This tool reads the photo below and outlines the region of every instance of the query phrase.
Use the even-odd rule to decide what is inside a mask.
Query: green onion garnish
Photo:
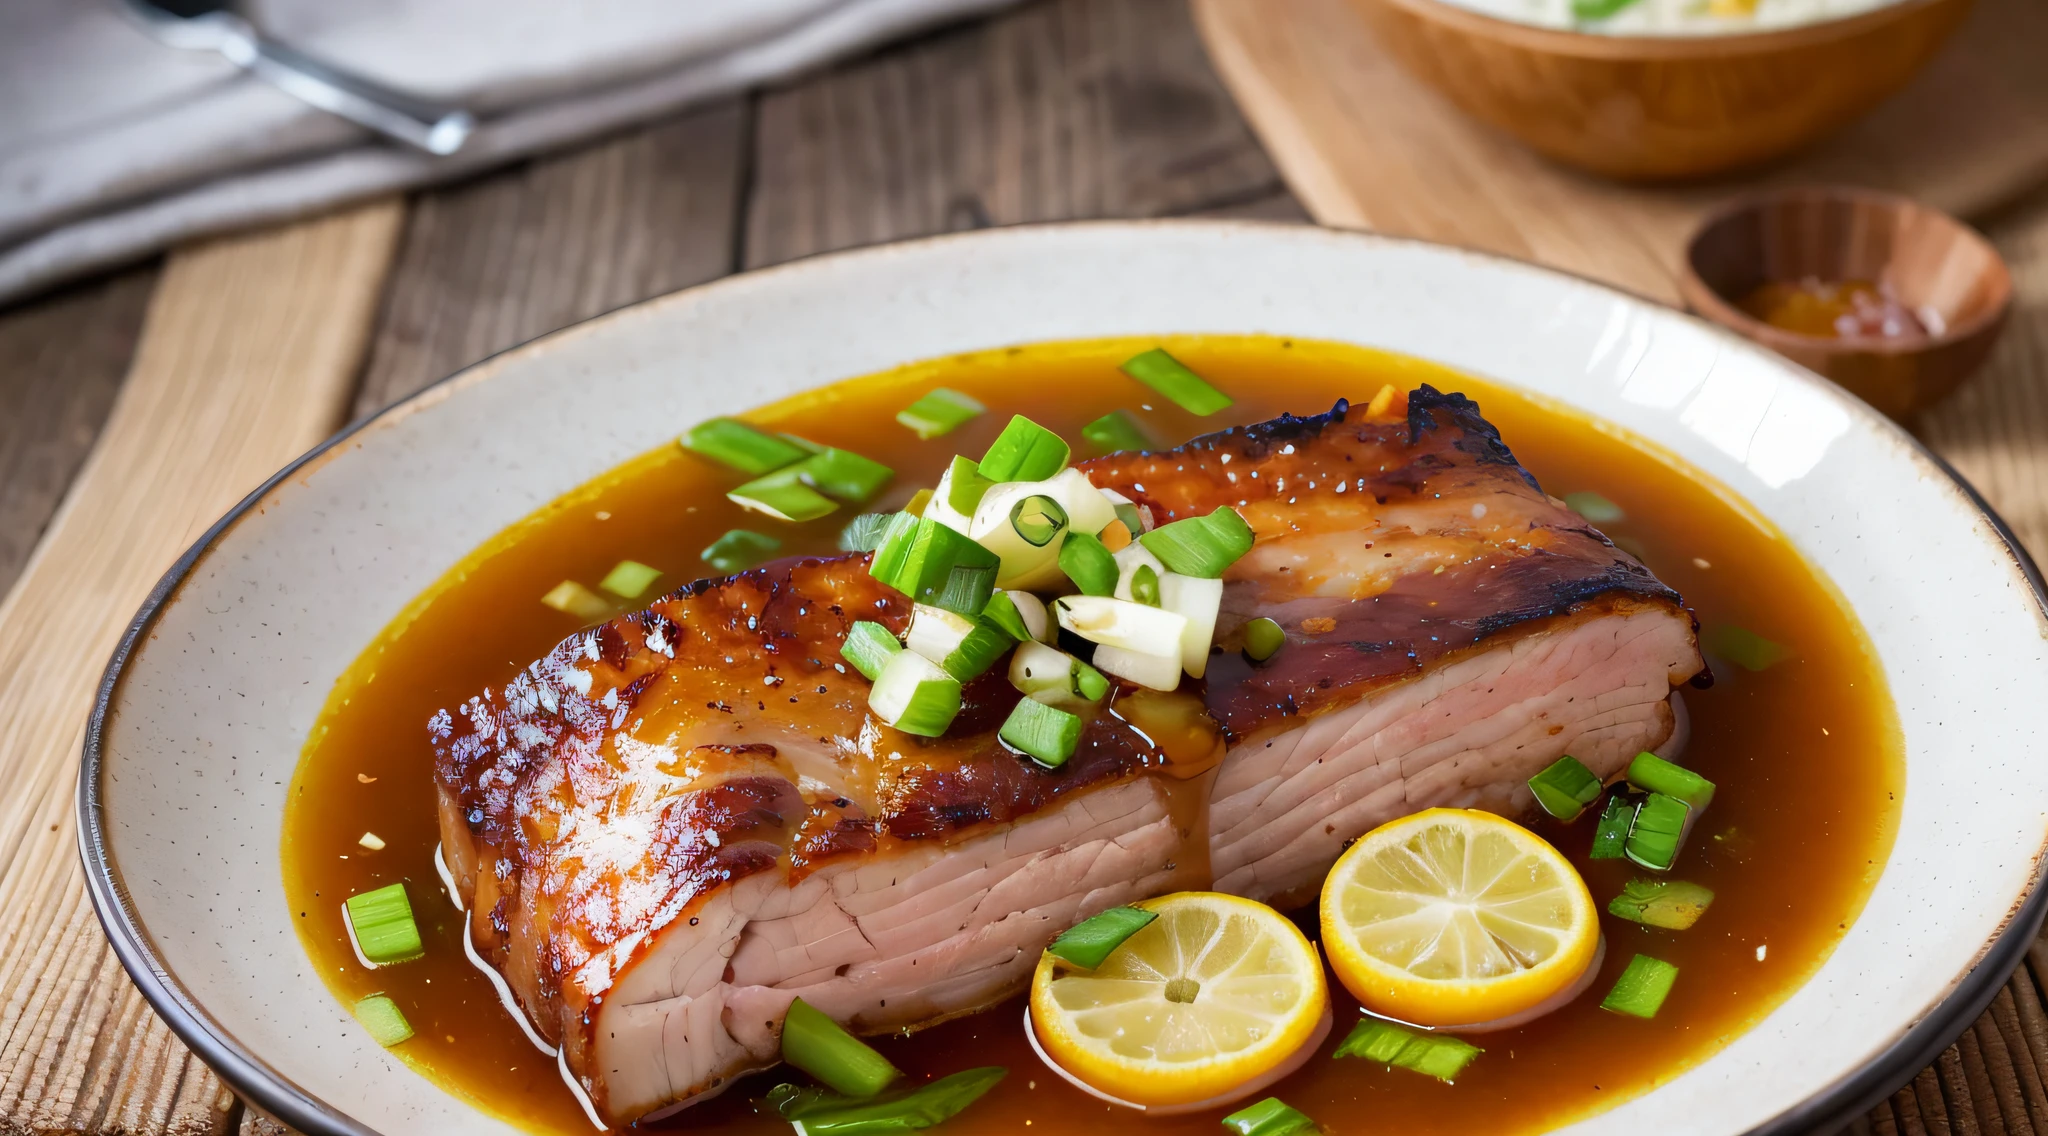
[[[1157,391],[1188,412],[1201,416],[1210,415],[1233,405],[1232,400],[1162,349],[1156,348],[1127,360],[1120,368],[1127,374]]]
[[[1596,492],[1582,491],[1565,495],[1562,499],[1567,507],[1589,522],[1595,524],[1606,524],[1619,522],[1625,519],[1625,513],[1617,504]]]
[[[389,1049],[414,1037],[414,1031],[396,1003],[384,993],[367,995],[352,1006],[353,1015],[379,1045]]]
[[[717,570],[728,574],[740,572],[766,559],[781,548],[781,543],[777,538],[746,529],[734,529],[728,531],[701,552],[701,558]]]
[[[793,465],[757,478],[728,491],[727,497],[744,508],[762,513],[779,520],[795,522],[809,521],[832,513],[838,507],[834,501],[803,481],[799,465]]]
[[[804,459],[809,451],[785,438],[767,434],[737,420],[729,418],[713,418],[694,427],[680,439],[681,445],[688,450],[751,475],[766,474]]]
[[[1164,525],[1140,536],[1140,541],[1169,571],[1201,578],[1220,578],[1228,567],[1250,550],[1254,542],[1253,531],[1235,509],[1223,506],[1203,517],[1190,517]]]
[[[1567,822],[1575,820],[1584,808],[1599,798],[1603,784],[1587,767],[1568,754],[1528,780],[1528,784],[1538,804],[1552,817]]]
[[[1418,1032],[1386,1021],[1368,1018],[1360,1021],[1333,1053],[1334,1057],[1359,1057],[1376,1063],[1405,1068],[1449,1083],[1483,1050],[1460,1039],[1442,1034]]]
[[[889,660],[904,649],[894,634],[880,624],[870,621],[857,621],[850,629],[840,649],[841,656],[872,682],[879,678]]]
[[[1034,641],[1024,641],[1019,644],[1011,662],[1009,677],[1013,685],[1028,696],[1056,704],[1069,699],[1085,702],[1098,701],[1108,692],[1108,681],[1101,671],[1056,648]]]
[[[1628,882],[1621,893],[1609,903],[1607,910],[1615,916],[1645,925],[1672,930],[1687,930],[1704,914],[1714,897],[1712,889],[1686,881],[1634,879]]]
[[[1143,512],[1136,504],[1126,501],[1114,503],[1114,510],[1116,518],[1123,523],[1134,539],[1146,531]]]
[[[993,621],[967,616],[929,605],[916,605],[905,641],[906,647],[937,663],[952,677],[963,684],[984,673],[1018,641]]]
[[[1311,1118],[1274,1097],[1269,1097],[1222,1118],[1221,1125],[1237,1136],[1293,1136],[1297,1133],[1319,1131],[1318,1126]]]
[[[360,959],[373,968],[407,962],[424,956],[424,949],[402,881],[348,898],[344,905],[345,922]]]
[[[1244,652],[1253,662],[1263,662],[1273,657],[1285,645],[1285,631],[1277,621],[1266,617],[1259,617],[1248,622],[1243,628]]]
[[[902,1075],[885,1057],[846,1031],[830,1017],[798,998],[791,1003],[782,1025],[781,1058],[839,1092],[856,1097],[873,1097]]]
[[[1151,448],[1151,441],[1127,413],[1121,410],[1115,410],[1087,424],[1081,429],[1082,436],[1102,453],[1129,451],[1143,451]]]
[[[1022,499],[1010,512],[1010,525],[1022,540],[1036,548],[1042,548],[1052,543],[1068,527],[1069,519],[1067,511],[1052,496],[1034,495]]]
[[[1013,417],[979,463],[981,475],[997,482],[1018,481],[1038,481],[1050,479],[1065,466],[1070,453],[1069,445],[1056,434],[1019,415]]]
[[[592,622],[607,619],[617,612],[613,603],[574,580],[564,580],[543,596],[540,602],[549,607],[574,616],[587,622]]]
[[[1623,856],[1628,834],[1636,812],[1637,801],[1626,793],[1616,792],[1609,797],[1597,824],[1589,856],[1590,859],[1617,859]]]
[[[1667,996],[1678,974],[1677,966],[1639,953],[1632,958],[1612,989],[1600,1004],[1602,1009],[1646,1019],[1654,1018]]]
[[[833,499],[850,504],[859,504],[868,500],[895,476],[892,468],[856,453],[836,448],[827,448],[799,463],[794,467],[802,483]]]
[[[941,737],[958,713],[961,705],[961,683],[949,675],[935,663],[914,651],[905,650],[891,657],[874,681],[869,700],[869,709],[885,723],[905,733],[928,737]]]
[[[1021,642],[1030,641],[1035,639],[1011,592],[998,590],[994,592],[981,614],[981,618],[993,624],[1014,640]]]
[[[909,518],[891,523],[874,553],[869,571],[876,579],[909,595],[913,600],[966,615],[978,615],[990,600],[1000,560],[998,556],[960,532],[927,518]]]
[[[896,415],[896,421],[915,432],[921,440],[925,440],[946,434],[985,412],[986,406],[962,392],[942,387],[931,390]]]
[[[1155,912],[1128,906],[1118,906],[1103,911],[1064,931],[1046,948],[1047,952],[1077,966],[1092,970],[1098,968],[1112,952],[1132,935],[1158,918]]]
[[[1096,536],[1086,533],[1070,533],[1060,549],[1058,560],[1060,568],[1084,595],[1109,596],[1114,594],[1119,572],[1113,556]]]
[[[628,600],[638,599],[661,574],[659,570],[632,560],[623,560],[613,567],[600,584],[600,588]]]
[[[996,483],[981,474],[978,464],[970,459],[955,455],[944,479],[947,488],[946,505],[964,518],[972,519],[982,498]]]
[[[917,490],[901,511],[915,517],[922,517],[934,495],[933,489],[925,487]]]
[[[982,1067],[953,1074],[916,1088],[899,1090],[868,1099],[851,1099],[814,1087],[801,1088],[791,1084],[777,1085],[767,1093],[766,1100],[802,1136],[884,1136],[932,1128],[961,1112],[1002,1080],[1008,1071],[1001,1067]]]
[[[1739,626],[1731,625],[1718,625],[1708,629],[1703,637],[1708,651],[1748,671],[1757,672],[1764,670],[1788,658],[1791,652],[1786,647]]]
[[[1636,0],[1572,0],[1571,8],[1573,17],[1578,20],[1587,21],[1600,20],[1610,18],[1638,1]]]
[[[1714,797],[1715,785],[1695,772],[1664,760],[1649,752],[1641,752],[1631,762],[1625,775],[1629,783],[1642,790],[1677,798],[1696,811],[1706,808]]]
[[[1131,597],[1133,601],[1155,607],[1160,606],[1160,589],[1158,573],[1148,564],[1140,564],[1133,573],[1131,585]]]
[[[1082,721],[1078,716],[1029,697],[1019,700],[999,731],[1000,739],[1048,767],[1060,767],[1072,756],[1082,729]]]
[[[1691,811],[1682,800],[1660,793],[1649,793],[1638,807],[1624,847],[1625,855],[1631,862],[1652,871],[1668,871],[1675,863]]]
[[[859,514],[843,528],[838,539],[838,547],[845,552],[872,552],[878,545],[894,514],[878,513]]]
[[[1071,691],[1077,697],[1087,701],[1097,701],[1104,697],[1108,690],[1108,679],[1102,672],[1089,664],[1076,659],[1071,679]]]

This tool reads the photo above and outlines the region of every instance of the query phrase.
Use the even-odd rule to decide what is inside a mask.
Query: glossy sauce
[[[1774,281],[1759,285],[1737,303],[1745,313],[1777,329],[1820,338],[1876,338],[1903,341],[1922,340],[1941,331],[1940,317],[1930,309],[1917,312],[1905,304],[1890,285],[1864,280],[1826,281],[1808,277],[1795,281]]]
[[[1111,409],[1127,409],[1162,446],[1228,425],[1326,409],[1340,396],[1365,401],[1387,382],[1409,390],[1422,381],[1472,395],[1550,494],[1595,491],[1621,506],[1626,519],[1601,527],[1685,596],[1707,632],[1735,624],[1786,647],[1788,658],[1756,674],[1716,661],[1713,689],[1686,692],[1693,738],[1683,760],[1720,785],[1676,873],[1716,890],[1712,910],[1689,932],[1656,931],[1602,915],[1608,958],[1592,994],[1523,1028],[1471,1038],[1486,1050],[1453,1086],[1402,1070],[1319,1056],[1273,1091],[1333,1132],[1539,1132],[1636,1096],[1708,1056],[1779,1003],[1820,965],[1860,909],[1892,845],[1904,767],[1892,706],[1861,630],[1831,587],[1741,502],[1644,442],[1551,405],[1414,360],[1344,346],[1254,337],[1173,337],[1047,345],[943,359],[832,386],[751,414],[753,421],[886,460],[899,476],[869,508],[895,508],[936,479],[953,453],[980,454],[1011,413],[1024,413],[1078,443],[1081,426]],[[394,1052],[450,1091],[535,1132],[585,1133],[592,1128],[543,1053],[533,1048],[462,951],[462,917],[446,899],[432,862],[437,837],[427,717],[509,677],[579,626],[537,600],[565,578],[593,585],[621,558],[662,568],[657,593],[706,573],[698,551],[733,526],[775,532],[787,553],[830,551],[851,511],[799,526],[761,520],[724,500],[732,475],[666,446],[557,501],[488,543],[404,611],[338,682],[295,776],[283,837],[286,885],[308,954],[344,1003],[381,990],[397,1000],[418,1034]],[[1021,1036],[1022,1001],[877,1046],[916,1079],[997,1063],[1012,1075],[944,1130],[953,1134],[1083,1131],[1136,1121],[1068,1087],[1037,1062]],[[429,950],[425,960],[371,972],[356,964],[338,914],[347,895],[405,879]],[[1161,344],[1235,398],[1236,406],[1204,420],[1178,410],[1115,371],[1120,360]],[[787,1074],[769,1072],[656,1126],[720,1133],[789,1133],[759,1098]],[[1637,951],[1677,964],[1681,976],[1658,1018],[1644,1022],[1599,1011],[1598,998]],[[952,434],[922,443],[892,420],[895,412],[935,384],[966,391],[991,411]],[[1568,826],[1545,822],[1536,829],[1573,858],[1602,904],[1631,876],[1624,863],[1584,861],[1593,818]],[[1216,1115],[1144,1122],[1149,1133],[1216,1135]],[[1338,1018],[1325,1055],[1360,1016],[1333,979]],[[386,843],[373,853],[357,842],[368,831]]]

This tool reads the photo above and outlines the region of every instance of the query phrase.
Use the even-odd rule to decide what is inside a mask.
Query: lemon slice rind
[[[1074,1087],[1099,1100],[1154,1117],[1175,1116],[1234,1104],[1258,1093],[1299,1070],[1318,1052],[1333,1028],[1334,1014],[1326,999],[1319,1023],[1294,1054],[1268,1071],[1216,1096],[1189,1103],[1151,1105],[1125,1100],[1097,1088],[1065,1069],[1046,1052],[1041,1043],[1028,1004],[1024,1010],[1023,1022],[1026,1037],[1032,1050],[1049,1070]]]

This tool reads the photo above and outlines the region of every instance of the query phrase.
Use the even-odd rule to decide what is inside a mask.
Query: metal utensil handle
[[[218,46],[222,54],[245,69],[309,104],[436,155],[449,155],[461,148],[475,128],[475,118],[465,110],[448,111],[341,72],[279,44],[264,39],[251,31],[229,36]]]

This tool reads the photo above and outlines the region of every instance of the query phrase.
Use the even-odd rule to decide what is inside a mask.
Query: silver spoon
[[[232,0],[119,0],[121,6],[159,40],[173,47],[216,51],[233,63],[307,103],[435,155],[451,155],[464,145],[477,123],[467,110],[437,107],[339,71],[263,37],[232,8]]]

